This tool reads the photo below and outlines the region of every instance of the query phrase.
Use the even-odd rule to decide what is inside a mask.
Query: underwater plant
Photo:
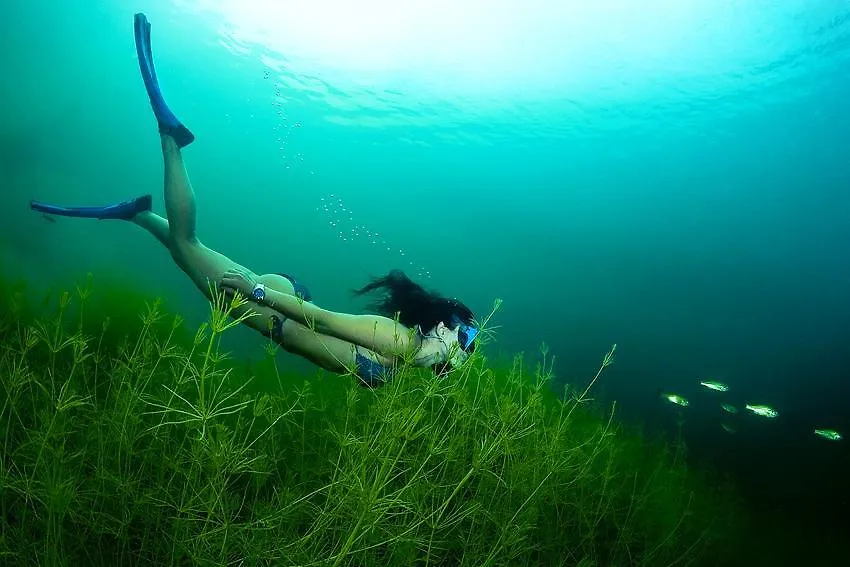
[[[161,565],[692,565],[709,556],[714,564],[728,546],[737,516],[730,495],[687,467],[681,447],[652,443],[618,425],[614,409],[590,405],[589,390],[614,361],[612,347],[589,385],[577,395],[557,396],[552,390],[553,358],[545,347],[531,365],[519,354],[506,368],[490,365],[483,347],[448,380],[437,380],[426,371],[405,367],[393,382],[375,391],[325,373],[306,377],[279,372],[275,348],[267,347],[264,360],[249,370],[223,350],[222,338],[238,321],[227,317],[244,300],[215,296],[208,321],[193,331],[154,300],[140,305],[136,321],[116,321],[94,307],[91,279],[75,291],[58,294],[43,314],[27,308],[24,289],[0,280],[0,419],[2,438],[0,453],[0,558],[1,562],[82,565],[152,564]]]

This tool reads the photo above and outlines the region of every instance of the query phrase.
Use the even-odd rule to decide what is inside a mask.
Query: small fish
[[[754,405],[748,404],[744,407],[748,410],[757,415],[768,418],[774,418],[778,417],[779,413],[774,409],[769,406],[765,405]]]
[[[736,429],[733,426],[726,423],[721,423],[721,427],[728,433],[732,434],[736,433]]]
[[[45,213],[42,213],[41,216],[43,219],[47,221],[52,223],[56,223],[56,219],[52,216],[49,215]]]
[[[689,404],[688,400],[676,394],[665,393],[661,395],[663,398],[671,403],[676,404],[683,407],[687,407]]]
[[[715,381],[701,381],[699,384],[709,389],[721,392],[725,392],[729,390],[728,385]]]
[[[815,429],[814,432],[817,435],[828,440],[835,441],[840,441],[843,437],[840,433],[834,430],[828,429]]]
[[[738,410],[735,406],[732,405],[727,403],[723,403],[722,405],[721,403],[721,408],[726,412],[731,414],[735,414],[739,411]]]

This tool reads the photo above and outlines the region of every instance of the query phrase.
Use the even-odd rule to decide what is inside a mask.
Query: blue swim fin
[[[160,133],[168,135],[176,140],[178,147],[183,147],[194,141],[194,135],[180,122],[169,108],[164,99],[159,86],[154,66],[151,48],[150,35],[151,26],[144,14],[136,13],[134,19],[134,31],[138,62],[145,87],[150,100],[153,111],[158,123]]]
[[[123,202],[99,207],[65,207],[32,200],[30,204],[31,209],[46,214],[69,217],[124,220],[130,220],[139,213],[152,210],[152,199],[151,195],[146,195]]]

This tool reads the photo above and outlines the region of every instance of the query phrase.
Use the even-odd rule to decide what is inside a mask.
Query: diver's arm
[[[412,336],[407,327],[389,318],[373,315],[353,315],[326,310],[292,295],[266,288],[262,304],[303,325],[321,334],[335,337],[377,352],[388,357],[397,356],[407,351],[412,345]]]

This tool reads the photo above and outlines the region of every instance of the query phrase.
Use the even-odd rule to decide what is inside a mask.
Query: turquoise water
[[[43,219],[27,210],[29,199],[97,204],[151,192],[161,212],[161,163],[155,126],[135,61],[131,15],[143,10],[151,20],[157,72],[171,107],[198,137],[184,153],[198,198],[200,236],[206,243],[259,272],[288,271],[307,283],[320,306],[338,310],[360,310],[347,291],[396,266],[485,315],[498,297],[504,301],[494,356],[536,350],[544,340],[556,356],[558,380],[583,384],[613,342],[619,358],[603,385],[604,399],[617,401],[625,419],[674,432],[680,415],[656,396],[659,388],[689,397],[682,430],[694,454],[733,472],[765,508],[798,516],[817,512],[821,528],[836,529],[850,500],[845,480],[850,467],[847,447],[813,438],[814,426],[850,431],[848,412],[850,242],[850,114],[847,109],[850,4],[839,1],[731,2],[582,2],[358,3],[356,9],[332,2],[88,2],[59,1],[0,8],[5,73],[1,76],[0,237],[13,269],[37,283],[106,272],[176,301],[198,321],[207,306],[149,235],[119,223]],[[718,402],[696,384],[707,377],[731,384],[729,401],[767,403],[781,411],[775,422],[740,416],[734,436],[721,430]],[[239,339],[250,346],[254,338],[246,331]]]

